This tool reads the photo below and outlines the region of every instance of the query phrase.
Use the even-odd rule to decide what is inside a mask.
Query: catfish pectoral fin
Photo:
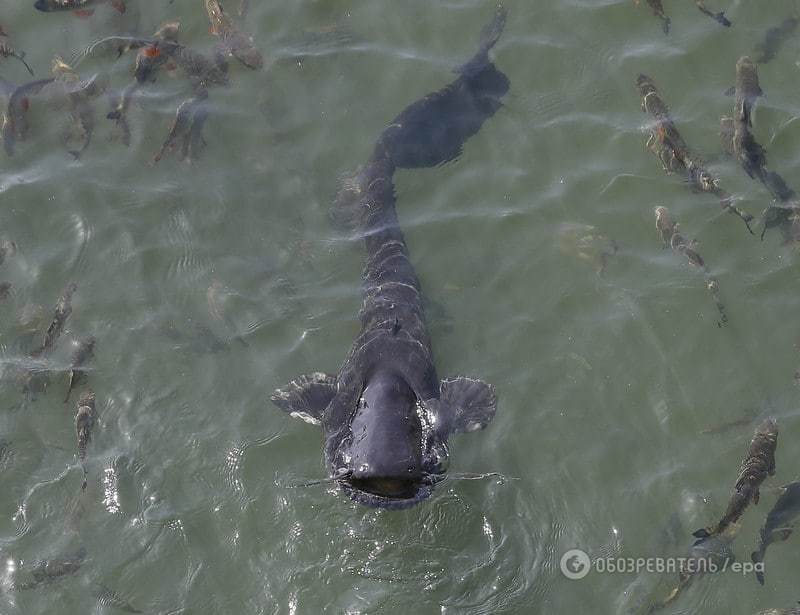
[[[290,382],[284,387],[275,390],[270,399],[277,406],[292,416],[317,425],[321,424],[324,411],[336,393],[336,377],[326,374],[317,372],[312,374],[304,375]]]
[[[474,431],[485,428],[495,415],[497,403],[494,387],[480,380],[464,377],[455,378],[442,380],[440,384],[440,401],[443,406],[442,410],[452,413],[449,423],[451,432],[456,433]]]
[[[702,528],[697,530],[691,535],[702,540],[707,538],[711,536],[713,534],[706,528]]]

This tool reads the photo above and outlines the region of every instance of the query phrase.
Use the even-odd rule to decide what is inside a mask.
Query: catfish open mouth
[[[351,477],[338,480],[340,487],[353,501],[370,507],[397,510],[410,508],[430,497],[438,477],[431,475],[413,480],[401,477],[378,477],[356,478]]]
[[[417,481],[400,478],[384,477],[371,477],[369,478],[354,478],[349,481],[352,487],[361,491],[382,497],[404,499],[413,498],[419,489],[420,483]]]

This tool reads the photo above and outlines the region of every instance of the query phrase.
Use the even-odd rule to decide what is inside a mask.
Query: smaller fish
[[[211,23],[211,33],[220,38],[224,52],[234,57],[247,67],[256,70],[262,68],[264,62],[263,55],[254,45],[251,37],[242,33],[224,11],[220,0],[205,0],[205,7]]]
[[[231,339],[235,339],[244,346],[250,346],[238,332],[235,325],[228,314],[225,311],[222,304],[223,302],[221,296],[225,291],[224,285],[220,281],[215,279],[211,283],[207,290],[206,295],[209,313],[213,318],[224,326],[231,335]]]
[[[727,90],[724,94],[735,96],[734,115],[734,121],[744,121],[748,126],[752,126],[752,111],[757,98],[764,95],[759,83],[756,65],[749,56],[741,56],[736,64],[736,78],[735,85]]]
[[[8,156],[13,156],[16,142],[27,138],[28,126],[26,114],[30,107],[30,97],[40,93],[43,88],[53,82],[54,78],[50,78],[27,83],[15,88],[9,98],[3,120],[2,133],[4,148]]]
[[[597,275],[602,276],[608,265],[609,259],[617,254],[619,248],[615,240],[608,237],[590,225],[574,223],[566,223],[560,225],[557,232],[557,246],[562,253],[577,257],[581,260],[591,264]]]
[[[153,158],[153,163],[159,162],[166,152],[174,150],[179,141],[183,143],[182,150],[187,156],[190,147],[192,136],[192,128],[194,124],[198,110],[209,95],[206,89],[201,89],[197,96],[188,99],[179,105],[173,122],[166,139],[159,150]],[[201,119],[201,129],[205,119],[204,115]]]
[[[767,547],[778,539],[784,541],[788,539],[793,531],[792,523],[800,514],[800,480],[782,487],[782,492],[772,509],[766,517],[765,523],[760,532],[760,540],[758,549],[751,554],[751,561],[755,564],[763,563]],[[757,569],[756,574],[758,582],[763,586],[765,581],[763,571]]]
[[[779,50],[787,38],[792,35],[800,23],[800,18],[796,17],[789,17],[780,24],[767,30],[762,41],[756,44],[754,51],[756,64],[765,64],[775,58]]]
[[[49,353],[54,347],[63,330],[67,320],[72,312],[72,297],[77,289],[77,285],[71,282],[67,287],[57,303],[54,312],[54,317],[46,332],[41,346],[32,352],[30,356],[38,357]]]
[[[699,539],[696,544],[711,537],[721,534],[732,524],[737,522],[751,502],[758,504],[760,494],[759,489],[764,479],[775,474],[775,452],[777,447],[778,427],[774,419],[768,418],[758,426],[749,447],[747,455],[741,465],[739,475],[734,487],[734,492],[730,500],[725,514],[715,526],[708,528],[701,528],[692,534]]]
[[[85,560],[87,555],[87,551],[83,546],[73,554],[68,556],[38,562],[32,569],[33,580],[26,583],[15,585],[15,590],[25,590],[32,589],[44,584],[49,584],[59,580],[66,576],[74,574],[78,571]]]
[[[22,52],[17,52],[9,45],[5,43],[0,43],[0,56],[5,58],[12,57],[16,59],[23,64],[30,74],[34,77],[34,72],[32,68],[28,65],[24,58],[26,53]]]
[[[722,209],[739,217],[745,224],[749,232],[753,234],[750,224],[754,217],[737,207],[732,196],[719,187],[719,181],[705,167],[704,163],[696,154],[692,153],[675,125],[668,108],[650,77],[641,73],[637,78],[636,83],[641,99],[641,110],[653,117],[654,122],[649,131],[650,132],[646,147],[657,156],[666,174],[679,173],[683,174],[688,185],[695,191],[711,194],[718,198]]]
[[[108,1],[119,13],[125,13],[126,7],[124,0],[36,0],[34,7],[38,10],[44,12],[72,11],[77,15],[83,17],[91,16],[94,12],[93,6]]]
[[[94,109],[90,101],[105,92],[106,82],[99,74],[83,82],[73,68],[57,56],[54,61],[52,71],[58,83],[62,86],[63,94],[68,101],[71,124],[69,130],[64,137],[64,141],[68,144],[74,139],[81,141],[81,147],[76,150],[67,150],[77,160],[89,146],[93,134],[95,123]]]
[[[138,49],[135,62],[134,73],[134,79],[129,85],[125,87],[119,100],[115,101],[111,110],[106,117],[115,121],[122,132],[123,142],[126,146],[130,144],[130,130],[127,119],[127,113],[134,94],[144,84],[155,80],[157,71],[170,60],[169,50],[176,46],[181,23],[175,21],[163,23],[150,39],[136,39],[113,37],[109,39],[102,39],[85,50],[84,55],[91,54],[94,49],[108,41],[114,42],[123,39],[128,47]]]
[[[74,387],[82,382],[86,377],[86,371],[81,369],[94,355],[94,348],[97,340],[92,336],[90,336],[78,343],[77,343],[70,359],[70,367],[68,389],[64,401],[65,405],[67,403]]]
[[[8,241],[4,241],[0,243],[0,265],[2,265],[7,257],[13,257],[16,253],[16,244],[12,242]]]
[[[739,523],[731,523],[722,532],[701,540],[696,541],[690,549],[686,557],[681,558],[677,585],[664,599],[651,605],[647,613],[653,613],[665,608],[677,600],[691,585],[694,581],[708,572],[723,570],[735,559],[731,546],[740,529]]]
[[[86,456],[86,450],[91,441],[92,431],[95,425],[96,419],[95,394],[90,390],[83,393],[78,402],[78,408],[75,419],[75,423],[77,438],[77,444],[78,456],[82,466],[84,475],[82,486],[82,490],[85,490],[87,486],[87,472],[84,463]]]
[[[656,229],[662,240],[664,249],[665,248],[671,247],[672,237],[676,229],[676,225],[672,220],[666,207],[660,206],[655,208],[656,224]]]
[[[695,240],[688,241],[678,230],[679,225],[675,224],[673,228],[674,229],[670,240],[670,246],[674,252],[684,255],[690,264],[704,270],[706,269],[705,263],[702,257],[697,251],[698,242]]]
[[[729,28],[732,24],[725,16],[723,11],[715,13],[706,8],[703,0],[695,0],[696,5],[701,12],[710,17],[722,25]]]
[[[647,4],[652,8],[653,14],[661,19],[664,33],[668,35],[670,30],[671,22],[670,18],[666,14],[661,0],[647,0]],[[640,0],[634,0],[636,6],[640,5]]]

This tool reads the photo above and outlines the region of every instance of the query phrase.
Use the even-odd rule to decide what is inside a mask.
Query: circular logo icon
[[[576,580],[584,578],[589,572],[591,567],[591,561],[587,553],[579,549],[571,549],[563,554],[560,561],[560,568],[565,577],[572,580]]]

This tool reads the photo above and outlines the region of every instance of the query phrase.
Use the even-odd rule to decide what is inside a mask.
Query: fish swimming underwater
[[[709,270],[704,260],[698,251],[698,242],[694,240],[687,240],[680,232],[679,225],[673,221],[666,207],[660,206],[655,208],[656,228],[665,247],[669,247],[677,254],[684,256],[689,264],[701,270],[705,276],[706,286],[710,293],[720,315],[720,319],[717,323],[720,327],[728,321],[726,310],[721,300],[719,290],[719,283]]]
[[[726,27],[730,27],[732,24],[725,16],[723,11],[717,12],[716,13],[708,9],[705,5],[703,0],[695,0],[695,3],[698,9],[704,14],[710,17],[716,21],[720,24]]]
[[[74,553],[66,556],[38,562],[33,568],[31,572],[33,579],[25,583],[19,584],[15,584],[14,589],[19,590],[26,590],[35,588],[44,584],[49,584],[59,580],[66,576],[77,573],[85,560],[87,555],[87,551],[83,546]]]
[[[124,0],[36,0],[34,7],[38,10],[44,12],[72,11],[81,16],[89,16],[95,11],[92,7],[107,1],[118,11],[123,14],[126,10],[126,6]]]
[[[96,419],[96,400],[94,392],[90,390],[83,393],[78,402],[78,407],[75,419],[78,455],[83,471],[82,491],[87,488],[87,473],[84,463],[86,456],[86,451],[88,446],[91,441],[92,431],[95,425]]]
[[[458,78],[443,88],[424,97],[405,108],[386,128],[380,138],[379,143],[386,151],[397,168],[431,167],[447,163],[459,157],[464,142],[478,132],[484,122],[495,114],[502,106],[501,98],[507,93],[509,86],[508,78],[489,61],[488,53],[498,41],[505,26],[506,11],[499,8],[494,18],[482,31],[478,51],[467,63],[456,69]]]
[[[762,41],[756,44],[754,50],[755,62],[758,64],[765,64],[774,59],[785,41],[797,28],[800,23],[800,18],[796,17],[789,17],[780,24],[767,30]]]
[[[665,34],[669,34],[671,22],[670,18],[666,14],[663,5],[662,0],[647,0],[647,4],[652,8],[653,14],[661,19],[663,28]],[[640,0],[634,0],[636,6],[640,5]]]
[[[753,216],[737,207],[732,196],[719,187],[719,180],[711,175],[700,158],[690,151],[686,143],[675,125],[668,108],[650,77],[641,73],[635,81],[640,94],[642,111],[649,114],[653,118],[654,122],[649,131],[650,132],[646,147],[658,157],[666,174],[679,173],[684,175],[688,184],[696,191],[710,194],[718,198],[722,209],[738,216],[745,224],[749,232],[754,233],[750,227]]]
[[[193,151],[195,147],[199,147],[199,143],[195,143],[196,138],[202,139],[202,126],[205,121],[205,107],[209,92],[203,88],[195,97],[188,99],[179,105],[175,118],[171,126],[167,137],[153,159],[153,163],[159,162],[165,153],[172,151],[180,141],[183,159],[188,159],[192,156],[196,157],[197,153]],[[196,130],[200,136],[195,135]],[[200,128],[196,129],[197,124]]]
[[[782,487],[781,494],[772,509],[768,514],[763,527],[760,532],[760,539],[758,549],[751,554],[751,561],[755,564],[763,563],[767,547],[777,540],[786,541],[793,532],[793,522],[800,514],[800,482],[796,481]],[[764,586],[764,574],[762,570],[756,570],[756,576],[759,583]]]
[[[70,366],[68,388],[64,401],[64,404],[68,402],[72,391],[76,385],[80,384],[86,377],[86,370],[82,369],[85,365],[94,355],[94,350],[96,343],[94,336],[90,336],[76,344],[70,359]]]
[[[264,62],[262,54],[254,45],[251,37],[239,31],[225,12],[219,0],[205,0],[205,5],[211,24],[211,33],[219,37],[224,51],[238,59],[244,65],[252,69],[260,69]]]
[[[72,67],[57,56],[53,62],[52,72],[61,90],[61,95],[66,99],[69,109],[70,125],[64,136],[64,142],[68,145],[75,140],[81,143],[79,149],[68,149],[69,153],[77,160],[89,146],[95,128],[95,114],[91,101],[102,94],[105,90],[105,81],[100,75],[96,75],[86,80],[82,80]]]
[[[497,72],[488,60],[488,48],[496,42],[505,20],[505,10],[500,6],[476,55],[451,90],[441,90],[410,105],[380,137],[370,160],[357,176],[350,194],[356,202],[347,215],[351,230],[364,239],[367,257],[363,275],[364,300],[359,315],[362,328],[337,376],[318,373],[303,376],[275,391],[271,398],[276,405],[293,416],[323,426],[324,456],[330,476],[352,500],[368,506],[392,509],[409,508],[430,496],[436,483],[443,479],[447,468],[449,435],[481,429],[491,421],[497,408],[494,388],[482,381],[464,377],[438,380],[426,324],[420,286],[396,215],[393,176],[399,166],[433,166],[456,156],[463,144],[496,109],[499,103],[476,105],[476,101],[489,101],[497,91]],[[467,110],[468,121],[463,115],[442,113],[449,108]],[[509,85],[503,74],[504,90]]]
[[[768,477],[775,474],[775,453],[777,445],[778,427],[775,419],[769,418],[762,422],[757,428],[750,444],[747,456],[741,464],[739,476],[736,482],[727,510],[716,526],[697,530],[692,534],[701,542],[709,537],[722,533],[730,525],[737,522],[751,502],[758,505],[760,484]]]
[[[759,83],[756,65],[748,56],[743,56],[736,62],[736,84],[733,89],[735,99],[732,117],[721,117],[721,131],[724,151],[734,156],[750,178],[759,180],[780,204],[767,207],[762,214],[763,228],[761,235],[762,240],[768,228],[779,226],[785,237],[791,224],[788,220],[797,208],[795,201],[796,194],[779,174],[768,169],[765,149],[755,138],[752,132],[752,114],[754,105],[758,97],[764,95]]]
[[[14,88],[8,100],[2,123],[2,135],[4,148],[8,156],[13,156],[17,141],[23,140],[27,137],[28,125],[26,114],[30,106],[30,97],[40,93],[44,87],[53,82],[54,78],[49,78],[30,82]]]
[[[731,546],[739,531],[740,527],[738,523],[730,523],[724,530],[717,534],[695,542],[685,557],[679,559],[678,583],[664,599],[653,604],[647,612],[653,613],[663,609],[675,602],[696,580],[708,573],[715,573],[725,569],[735,559]]]
[[[31,357],[38,357],[48,354],[54,347],[63,330],[67,320],[72,312],[72,297],[77,289],[77,285],[71,282],[62,294],[57,303],[54,312],[54,316],[44,336],[42,343],[38,348],[31,352]]]

